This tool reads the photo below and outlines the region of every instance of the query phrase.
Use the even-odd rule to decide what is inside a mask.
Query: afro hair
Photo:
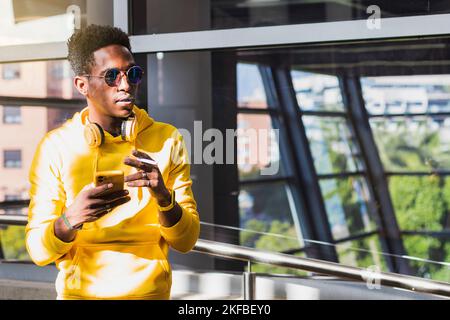
[[[126,47],[131,53],[131,48],[129,38],[127,34],[117,27],[94,25],[89,25],[88,27],[76,31],[69,39],[67,43],[68,47],[68,59],[76,75],[80,75],[84,73],[89,73],[94,62],[94,58],[93,53],[99,49],[111,45],[117,44]]]

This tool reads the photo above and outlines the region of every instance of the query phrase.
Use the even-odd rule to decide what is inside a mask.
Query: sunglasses
[[[118,87],[122,79],[123,74],[126,74],[127,79],[130,84],[135,85],[139,84],[142,80],[144,74],[144,70],[138,66],[133,66],[125,71],[121,71],[120,69],[116,68],[107,69],[104,76],[99,76],[86,74],[82,76],[93,77],[104,78],[107,85],[111,87]]]

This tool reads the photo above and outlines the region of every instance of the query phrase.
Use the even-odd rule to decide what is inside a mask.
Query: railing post
[[[255,300],[255,289],[256,273],[252,272],[251,271],[251,262],[249,259],[248,264],[248,270],[243,272],[243,295],[244,300]]]

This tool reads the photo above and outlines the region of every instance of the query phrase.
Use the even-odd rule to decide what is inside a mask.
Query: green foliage
[[[442,229],[442,218],[448,206],[448,201],[445,197],[445,189],[442,188],[442,178],[435,176],[415,177],[397,176],[391,178],[389,182],[391,196],[400,228],[404,230],[423,230],[434,231]]]
[[[256,242],[261,235],[260,232],[266,232],[268,231],[267,224],[262,221],[260,221],[256,219],[252,219],[247,222],[247,223],[245,227],[246,231],[242,231],[240,234],[240,244],[244,246],[250,247],[254,247]]]
[[[268,225],[254,219],[252,219],[247,224],[246,228],[249,229],[262,232],[266,232],[266,234],[259,234],[248,231],[241,233],[241,244],[246,245],[250,245],[258,249],[276,252],[281,252],[286,250],[300,247],[294,227],[289,223],[276,220],[272,221],[268,229]],[[288,274],[301,275],[305,275],[306,273],[298,270],[261,264],[254,264],[252,267],[252,271],[260,273]]]
[[[395,176],[390,178],[389,183],[391,197],[399,225],[402,230],[412,230],[439,231],[449,227],[446,223],[448,219],[450,207],[450,179],[434,175],[428,176]],[[438,169],[449,169],[450,153],[443,148],[444,142],[440,140],[439,132],[432,129],[429,123],[425,121],[421,123],[413,131],[409,126],[408,121],[398,122],[396,132],[387,131],[386,124],[376,124],[372,126],[383,163],[387,170],[421,170],[433,172]],[[403,236],[403,242],[408,255],[415,257],[437,261],[450,261],[450,243],[440,239],[424,236]],[[436,263],[413,260],[410,260],[410,264],[413,268],[417,276],[425,277],[450,282],[450,268]]]
[[[0,239],[4,254],[6,259],[31,260],[26,249],[25,242],[25,236],[24,227],[20,226],[9,226],[5,229],[0,231]]]
[[[344,264],[357,266],[362,268],[366,268],[375,265],[379,267],[381,271],[389,271],[383,258],[381,246],[379,241],[378,236],[372,236],[367,238],[350,241],[346,243],[340,244],[337,247],[338,255],[339,253],[340,262]]]
[[[277,220],[273,220],[271,224],[269,231],[267,235],[263,235],[257,240],[255,244],[257,249],[262,249],[271,250],[279,252],[294,248],[298,248],[300,245],[297,239],[294,227],[288,223],[284,222],[284,223]],[[274,236],[270,234],[275,234],[281,236]]]
[[[427,120],[412,123],[408,120],[402,120],[395,123],[391,121],[375,121],[371,122],[379,153],[386,170],[396,171],[401,170],[419,170],[432,171],[438,169],[445,169],[450,162],[450,151],[443,148],[444,142],[440,139],[439,134]],[[395,131],[392,126],[396,126]]]

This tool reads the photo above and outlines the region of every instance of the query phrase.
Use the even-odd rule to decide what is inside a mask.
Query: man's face
[[[89,83],[86,96],[89,101],[99,114],[106,116],[124,118],[129,116],[135,101],[138,85],[134,85],[129,82],[126,75],[122,74],[121,80],[118,86],[112,87],[108,86],[104,78],[94,77],[89,77],[88,81]],[[134,59],[128,48],[118,45],[110,45],[94,52],[94,59],[95,63],[91,69],[90,75],[97,76],[104,76],[107,70],[113,68],[117,68],[125,73],[130,67],[135,65]]]

